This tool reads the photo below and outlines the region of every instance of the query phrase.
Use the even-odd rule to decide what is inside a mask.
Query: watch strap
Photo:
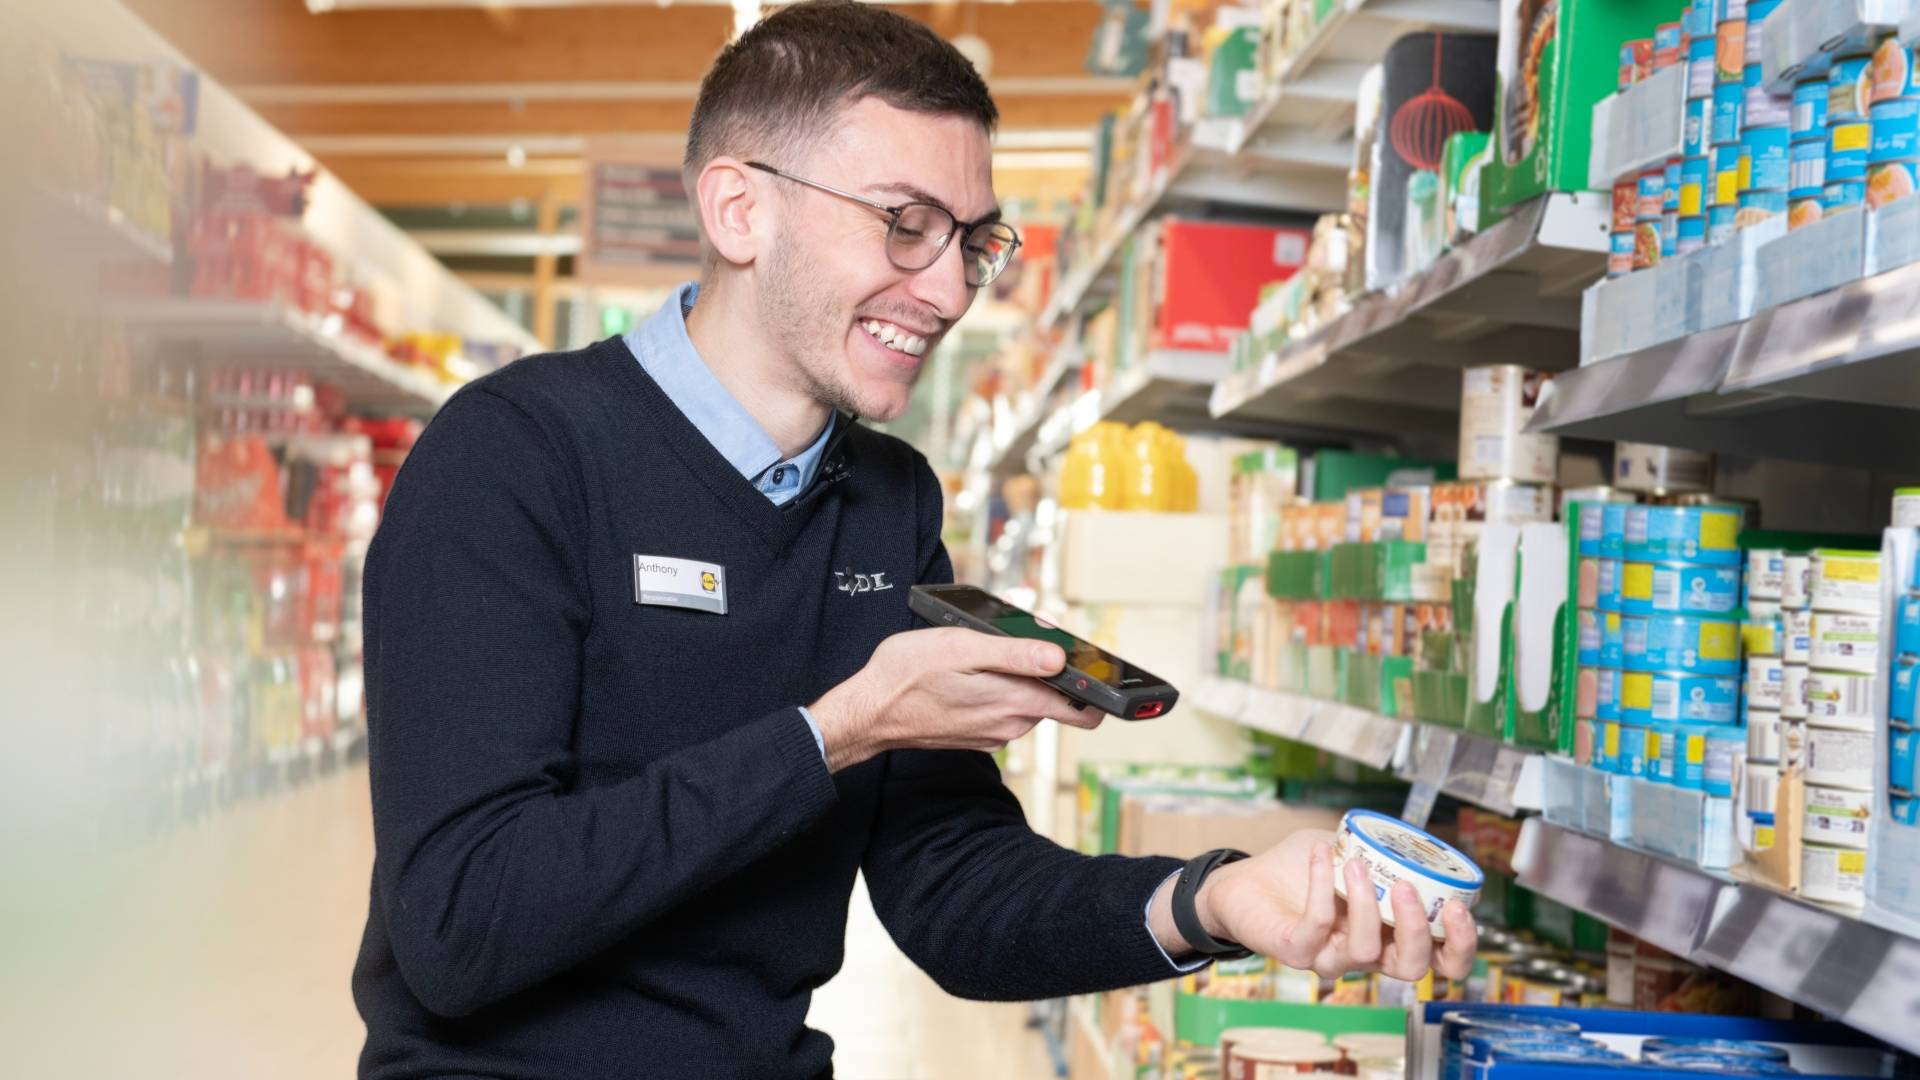
[[[1194,952],[1216,959],[1239,959],[1252,955],[1252,951],[1237,944],[1216,939],[1206,932],[1196,910],[1197,892],[1208,874],[1222,865],[1248,858],[1247,853],[1233,849],[1216,849],[1190,859],[1182,869],[1171,897],[1171,911],[1175,926]]]

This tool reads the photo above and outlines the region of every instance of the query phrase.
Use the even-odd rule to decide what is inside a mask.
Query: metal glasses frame
[[[909,272],[923,271],[937,262],[957,233],[961,238],[962,247],[976,229],[1003,227],[1012,235],[1006,258],[992,274],[979,282],[967,282],[971,287],[981,288],[992,282],[1008,267],[1022,242],[1016,229],[997,219],[969,222],[960,220],[948,209],[935,203],[914,201],[897,205],[888,205],[866,197],[798,176],[760,162],[747,161],[747,167],[821,191],[861,205],[886,215],[889,220],[887,251],[889,260],[896,268]],[[945,215],[952,224],[940,241],[932,258],[925,265],[916,267],[901,265],[892,253],[894,233],[905,211],[916,206],[923,206]],[[963,259],[963,278],[968,272],[969,261]]]

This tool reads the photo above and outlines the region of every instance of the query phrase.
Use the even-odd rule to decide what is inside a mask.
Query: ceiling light
[[[527,152],[523,146],[517,143],[509,147],[506,153],[506,159],[509,165],[514,168],[522,168],[527,162]]]

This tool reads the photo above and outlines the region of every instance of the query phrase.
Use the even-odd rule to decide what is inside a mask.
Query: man
[[[1018,237],[998,221],[989,168],[995,108],[972,66],[925,28],[876,6],[828,0],[784,8],[724,50],[701,86],[684,162],[709,252],[703,277],[628,338],[519,362],[455,395],[420,440],[395,486],[366,571],[366,646],[377,863],[354,992],[369,1029],[363,1077],[815,1077],[830,1075],[831,1040],[803,1027],[810,994],[837,971],[853,876],[864,869],[876,909],[903,950],[952,994],[985,999],[1036,998],[1158,981],[1240,943],[1304,968],[1465,975],[1475,938],[1470,917],[1455,904],[1443,948],[1430,941],[1416,897],[1396,894],[1397,937],[1367,901],[1338,916],[1326,835],[1300,835],[1268,853],[1224,865],[1077,855],[1032,834],[987,754],[1048,717],[1086,728],[1098,723],[1035,678],[1061,669],[1058,648],[953,629],[911,629],[907,586],[950,579],[939,486],[920,454],[857,423],[899,415],[924,357],[1013,253]],[[861,574],[872,589],[836,588]],[[1347,887],[1371,895],[1363,871]]]

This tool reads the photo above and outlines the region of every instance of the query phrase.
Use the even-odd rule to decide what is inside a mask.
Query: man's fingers
[[[1287,936],[1286,955],[1280,958],[1288,966],[1304,970],[1312,968],[1319,954],[1329,941],[1334,924],[1335,912],[1331,847],[1323,841],[1313,846],[1309,861],[1308,890],[1306,909]]]
[[[1403,881],[1395,885],[1390,894],[1396,922],[1393,946],[1386,951],[1382,971],[1391,977],[1405,981],[1419,980],[1430,968],[1432,957],[1432,940],[1426,917],[1417,892],[1411,884]]]
[[[1447,902],[1442,911],[1442,922],[1447,936],[1434,961],[1434,970],[1446,978],[1457,981],[1467,978],[1471,972],[1477,943],[1477,929],[1471,916],[1465,905],[1456,900]]]
[[[948,658],[964,671],[993,672],[1034,677],[1049,677],[1058,674],[1065,667],[1065,652],[1057,645],[1047,642],[983,633],[970,629],[938,629],[942,637],[937,644],[941,655]]]
[[[1357,966],[1371,968],[1380,961],[1382,948],[1382,921],[1370,876],[1363,861],[1357,858],[1349,860],[1345,868],[1348,918],[1348,945],[1351,961]]]

